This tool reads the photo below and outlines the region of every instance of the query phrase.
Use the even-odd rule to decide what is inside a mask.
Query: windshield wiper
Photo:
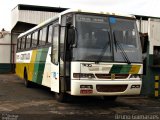
[[[121,51],[120,53],[121,53],[124,60],[127,60],[125,61],[129,64],[131,64],[131,63],[126,53],[123,48],[119,42],[119,41],[116,40],[116,37],[114,31],[113,33],[114,39],[115,47],[118,46]]]
[[[95,63],[99,63],[103,57],[105,53],[105,52],[110,44],[110,35],[108,31],[107,32],[109,37],[109,41],[107,42],[106,43],[103,48],[100,55],[99,56],[99,57]]]

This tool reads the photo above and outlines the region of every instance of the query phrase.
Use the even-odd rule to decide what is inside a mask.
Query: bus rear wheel
[[[62,92],[60,93],[55,93],[55,97],[58,102],[66,102],[67,100],[67,94]]]
[[[29,80],[28,82],[28,77],[26,69],[24,72],[24,83],[27,88],[31,87],[31,84]]]

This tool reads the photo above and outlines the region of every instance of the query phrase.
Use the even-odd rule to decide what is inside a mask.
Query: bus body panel
[[[142,81],[140,77],[138,78],[131,78],[131,75],[142,74],[142,70],[143,68],[142,64],[132,64],[130,65],[122,63],[107,63],[103,62],[103,63],[96,64],[92,62],[72,62],[71,65],[71,95],[85,96],[87,95],[91,96],[92,95],[136,95],[140,94],[141,87],[142,85]],[[113,89],[113,91],[106,90],[108,86],[111,89]],[[99,92],[97,91],[97,87],[98,85],[101,92]],[[118,90],[115,89],[120,89]],[[87,93],[84,92],[89,92]]]
[[[85,80],[72,80],[71,85],[71,95],[78,96],[112,96],[129,95],[139,95],[141,90],[142,81],[140,80],[134,80],[130,81],[130,80],[125,81],[124,79],[124,81],[120,80],[116,80],[112,81],[114,80],[103,81]],[[121,85],[127,85],[126,89],[124,91],[118,92],[111,92],[113,91],[107,92],[103,91],[99,92],[96,87],[97,85],[101,85],[106,87],[111,85],[113,88],[111,89],[117,89],[114,87]],[[79,88],[83,85],[84,86],[92,86],[93,88],[94,89],[83,88]],[[134,88],[130,87],[133,85],[137,85],[141,86],[138,88]]]
[[[74,79],[73,74],[74,73],[98,73],[115,74],[142,74],[143,69],[143,65],[142,64],[134,63],[130,64],[124,63],[116,63],[106,62],[102,62],[97,64],[94,62],[71,62],[71,79]]]
[[[51,83],[50,84],[51,78],[51,68],[50,55],[49,57],[51,46],[49,49],[49,47],[47,48],[43,48],[35,50],[33,50],[22,52],[17,53],[16,58],[16,73],[19,77],[23,79],[24,77],[24,70],[26,69],[27,74],[28,78],[28,80],[45,86],[50,87]]]
[[[51,56],[50,58],[51,51],[51,47],[49,47],[46,59],[46,63],[45,64],[43,76],[42,85],[49,87],[51,87]]]

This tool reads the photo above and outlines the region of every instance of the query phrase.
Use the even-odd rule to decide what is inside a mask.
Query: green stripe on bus
[[[130,71],[132,67],[132,65],[123,65],[123,66],[120,73],[124,74],[128,74]]]
[[[34,73],[35,73],[33,77],[33,80],[32,81],[37,83],[40,84],[42,83],[43,76],[45,64],[48,51],[49,48],[45,48],[37,50],[36,61],[35,59],[34,69]]]
[[[132,66],[130,65],[113,65],[110,71],[110,74],[114,74],[112,73],[117,74],[128,74]]]

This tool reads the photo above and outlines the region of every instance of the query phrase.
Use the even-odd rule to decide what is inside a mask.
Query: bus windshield
[[[96,61],[100,58],[99,57],[104,50],[105,48],[105,52],[103,55],[102,61],[110,61],[112,60],[112,56],[110,47],[111,47],[110,43],[110,38],[109,34],[110,30],[108,19],[107,17],[96,16],[82,15],[76,15],[76,26],[78,34],[77,46],[74,50],[73,55],[73,59],[77,60]]]
[[[140,45],[137,28],[136,27],[136,22],[137,21],[133,20],[118,18],[110,17],[109,19],[112,31],[113,36],[114,48],[114,61],[119,62],[123,62],[124,60],[123,53],[125,53],[129,61],[134,62],[140,62],[142,61],[141,57],[142,55]],[[114,43],[117,42],[117,44]]]
[[[128,59],[132,62],[141,62],[141,59],[137,59],[141,54],[140,49],[140,45],[138,45],[138,38],[136,28],[136,24],[134,20],[129,20],[123,19],[104,16],[88,15],[83,15],[77,14],[76,17],[75,26],[77,30],[77,44],[76,48],[73,48],[73,60],[82,61],[92,61],[97,62],[95,61],[101,62],[112,61],[112,62],[116,61],[121,62],[126,62],[126,61],[123,56],[122,52],[126,52]],[[115,43],[115,41],[120,42],[119,46],[121,46],[123,50],[119,49]],[[124,43],[126,45],[120,45]],[[130,53],[134,53],[131,56]]]

